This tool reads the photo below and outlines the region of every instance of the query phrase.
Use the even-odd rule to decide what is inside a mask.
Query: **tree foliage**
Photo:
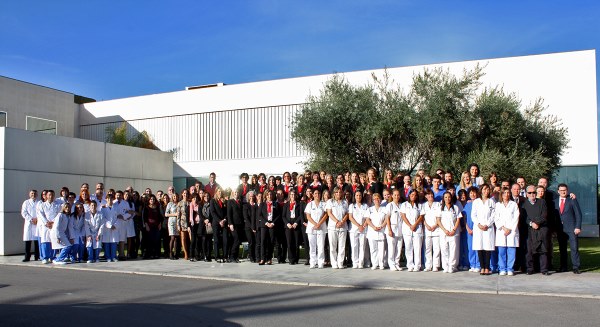
[[[495,172],[502,178],[514,178],[521,175],[530,180],[549,174],[560,165],[560,157],[568,143],[567,132],[557,117],[544,115],[545,108],[542,98],[525,108],[515,94],[507,93],[500,87],[482,88],[480,80],[485,70],[479,66],[471,70],[465,70],[461,76],[456,76],[443,69],[426,69],[413,77],[412,83],[405,91],[391,79],[387,71],[380,77],[373,75],[373,83],[359,86],[349,84],[342,75],[334,75],[324,86],[319,95],[311,96],[294,117],[292,124],[292,137],[311,154],[305,165],[311,169],[322,169],[335,172],[348,171],[364,171],[372,166],[381,169],[388,168],[398,171],[412,172],[417,168],[431,169],[442,168],[458,173],[465,170],[472,161],[478,163],[483,173]]]
[[[124,122],[116,127],[112,126],[106,127],[106,142],[110,143],[130,146],[148,149],[158,149],[154,143],[151,137],[147,131],[137,132],[130,135],[128,132],[128,127],[126,122]]]

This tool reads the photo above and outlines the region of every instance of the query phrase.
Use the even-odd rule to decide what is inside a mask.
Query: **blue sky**
[[[263,80],[388,67],[545,53],[599,48],[600,42],[600,1],[351,1],[124,1],[1,1],[0,6],[0,75],[6,76],[102,100],[181,90],[186,86],[222,82],[230,84]]]

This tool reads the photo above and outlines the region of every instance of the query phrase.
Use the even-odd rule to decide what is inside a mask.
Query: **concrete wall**
[[[53,189],[57,191],[64,185],[77,194],[82,183],[87,182],[93,188],[96,182],[103,182],[106,188],[123,189],[130,184],[137,190],[142,190],[146,187],[150,187],[154,190],[167,188],[172,182],[173,163],[171,153],[123,146],[67,137],[50,135],[9,128],[0,128],[0,187],[3,191],[0,197],[0,255],[18,254],[23,252],[22,232],[23,220],[20,214],[20,208],[30,189],[37,189],[40,194],[42,189]]]
[[[45,119],[57,121],[57,135],[73,137],[77,137],[79,129],[79,105],[74,102],[74,94],[45,87],[0,76],[0,110],[7,113],[7,127],[22,129],[26,129],[26,116],[31,116]]]

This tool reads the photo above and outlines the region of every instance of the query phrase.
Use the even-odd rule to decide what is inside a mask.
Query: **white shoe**
[[[408,272],[412,272],[413,270],[413,268],[412,267],[408,267],[407,270]]]
[[[380,270],[384,270],[385,268],[383,265],[379,267]]]
[[[429,272],[433,269],[431,268],[425,268],[424,270],[425,272]]]
[[[395,266],[390,266],[390,271],[399,271],[397,267]]]
[[[318,269],[322,269],[325,267],[323,265],[319,265],[318,268]]]
[[[353,265],[352,268],[354,269],[358,269],[359,267],[355,265]]]
[[[514,276],[514,273],[512,271],[508,271],[507,274],[509,276]]]
[[[68,263],[64,261],[62,261],[54,260],[53,264],[60,265],[65,265]]]
[[[98,259],[94,261],[97,263],[99,263],[101,261]]]
[[[359,265],[358,267],[359,269],[363,269],[364,267],[364,265]]]
[[[113,262],[118,262],[118,258],[117,260],[116,258],[111,261]]]
[[[473,272],[478,273],[480,272],[480,269],[475,268],[474,267]]]
[[[310,269],[314,269],[318,267],[316,266],[311,265],[310,268]]]
[[[89,260],[87,260],[88,265],[89,264],[94,262],[95,261]]]
[[[372,265],[371,270],[376,270],[377,268],[377,266],[373,266]]]
[[[501,276],[504,276],[508,274],[504,271],[502,271],[498,274]]]
[[[413,270],[413,272],[419,272],[420,270],[420,268],[414,267]]]
[[[439,270],[439,268],[437,267],[435,267],[431,270],[434,272],[438,272]]]

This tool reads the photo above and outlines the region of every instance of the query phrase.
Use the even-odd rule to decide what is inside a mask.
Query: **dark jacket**
[[[242,202],[239,200],[230,199],[227,203],[227,221],[229,225],[242,225],[244,222],[242,211]]]
[[[282,218],[285,228],[287,228],[287,224],[293,224],[295,223],[299,225],[303,222],[303,206],[300,202],[296,201],[293,210],[295,218],[290,217],[292,216],[292,212],[290,209],[290,202],[287,202],[283,207]]]

